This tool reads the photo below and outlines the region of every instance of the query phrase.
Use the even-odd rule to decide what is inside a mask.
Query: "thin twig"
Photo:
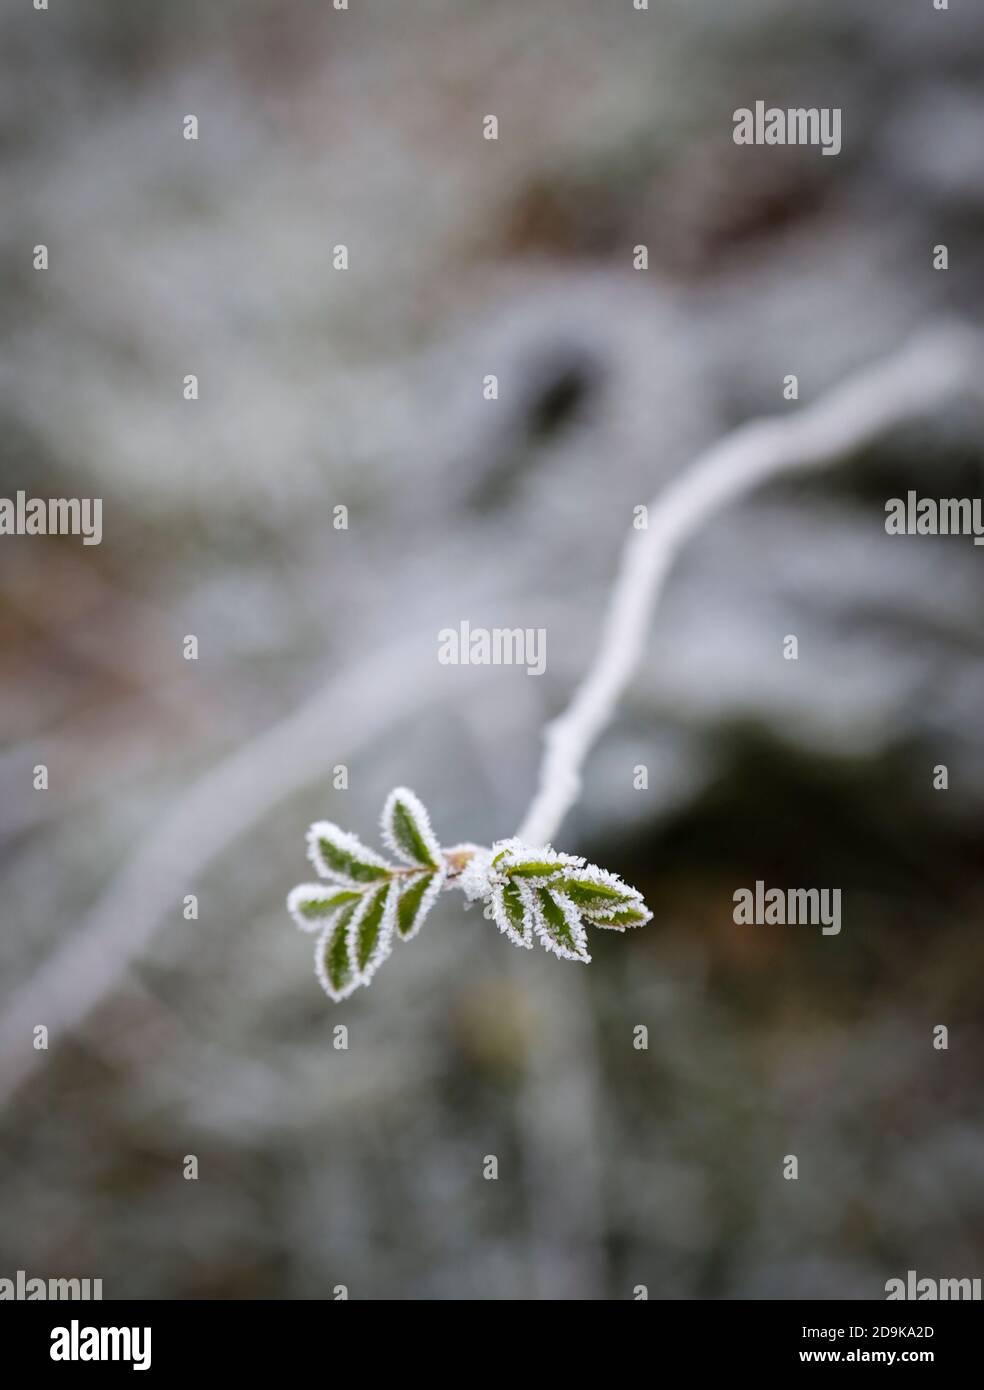
[[[564,713],[547,726],[539,787],[517,834],[526,844],[541,845],[551,840],[580,794],[583,761],[613,715],[618,700],[640,658],[653,612],[672,564],[682,547],[719,509],[774,477],[829,464],[855,451],[890,428],[935,408],[962,389],[980,390],[982,354],[978,335],[963,327],[947,327],[922,335],[897,354],[861,372],[811,405],[787,417],[749,422],[713,446],[649,504],[648,529],[632,531],[625,545],[595,659]]]

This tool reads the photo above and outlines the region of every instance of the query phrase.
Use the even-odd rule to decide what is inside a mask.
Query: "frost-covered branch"
[[[330,822],[317,822],[309,831],[309,853],[321,881],[296,886],[286,906],[304,931],[318,931],[314,969],[326,992],[338,1002],[369,981],[398,938],[410,941],[442,889],[460,887],[470,902],[484,902],[486,915],[514,945],[530,948],[535,940],[563,959],[589,962],[587,927],[624,930],[647,923],[652,915],[639,893],[613,873],[553,848],[550,843],[579,792],[584,758],[607,722],[640,656],[654,605],[680,547],[723,505],[770,478],[835,461],[895,424],[937,405],[962,386],[977,385],[980,347],[970,332],[951,328],[922,338],[896,356],[856,376],[811,407],[789,418],[748,424],[712,448],[650,505],[646,529],[633,531],[625,549],[596,658],[567,711],[549,726],[540,789],[517,835],[486,848],[470,844],[443,851],[420,799],[407,788],[397,788],[388,799],[382,818],[383,841],[402,867],[377,855],[350,832]]]
[[[525,843],[544,844],[552,840],[580,792],[582,767],[588,752],[611,719],[618,700],[640,658],[653,612],[673,562],[686,542],[725,505],[773,478],[834,463],[890,428],[934,408],[965,387],[979,391],[984,357],[977,334],[962,327],[948,327],[922,335],[895,355],[862,371],[811,405],[787,417],[749,422],[713,446],[648,504],[648,529],[633,531],[625,545],[594,661],[566,710],[547,726],[539,787],[516,836]]]

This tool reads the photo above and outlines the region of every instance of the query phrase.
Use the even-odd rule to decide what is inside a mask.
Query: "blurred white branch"
[[[551,840],[580,794],[582,767],[587,754],[612,717],[619,698],[641,656],[651,617],[671,566],[684,544],[722,507],[772,478],[833,463],[895,426],[941,405],[962,389],[980,390],[984,360],[978,336],[968,329],[954,325],[924,334],[894,356],[867,368],[814,403],[785,417],[747,423],[712,447],[649,504],[648,530],[632,530],[624,548],[595,659],[566,710],[547,726],[539,787],[517,835],[527,843],[540,845]]]
[[[43,1054],[32,1047],[32,1029],[43,1021],[54,1039],[76,1028],[111,990],[180,904],[181,897],[206,869],[270,808],[310,782],[345,753],[349,758],[399,720],[408,719],[448,692],[443,669],[433,658],[433,636],[416,633],[392,643],[364,662],[339,675],[296,711],[207,772],[149,833],[69,937],[6,1004],[0,1017],[0,1104],[12,1093]],[[398,676],[399,703],[377,701],[378,690],[393,686]]]

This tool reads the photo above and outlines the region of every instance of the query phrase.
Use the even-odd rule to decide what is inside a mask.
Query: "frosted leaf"
[[[392,790],[385,803],[381,820],[382,835],[387,848],[407,865],[438,869],[441,863],[441,850],[432,829],[427,811],[412,791],[403,787]]]
[[[381,886],[367,889],[353,914],[348,933],[348,956],[350,969],[360,983],[368,983],[375,971],[391,952],[399,889],[395,880]]]
[[[349,937],[353,918],[357,904],[351,903],[344,907],[338,915],[329,922],[319,937],[315,947],[315,970],[318,979],[328,996],[337,1003],[349,996],[362,982],[351,968],[349,949]]]
[[[361,895],[356,890],[322,883],[297,885],[287,896],[287,908],[299,928],[308,933],[323,928],[327,920],[335,915],[346,904],[356,902]]]
[[[577,960],[586,963],[590,962],[585,931],[578,913],[572,902],[563,895],[542,887],[535,888],[521,882],[518,888],[524,902],[532,914],[534,928],[544,947],[563,959]]]
[[[353,835],[330,822],[322,821],[312,824],[307,834],[308,854],[317,871],[324,877],[342,884],[362,886],[388,878],[393,868],[376,853],[365,846]]]
[[[446,874],[442,869],[431,873],[424,872],[405,879],[400,887],[397,907],[396,930],[402,940],[410,940],[416,935],[436,900],[446,879]]]
[[[509,882],[503,885],[493,885],[490,898],[493,918],[500,929],[515,945],[531,949],[533,944],[533,911],[524,902],[517,884]]]
[[[581,913],[593,919],[599,916],[609,917],[613,912],[626,908],[634,908],[642,905],[642,896],[637,890],[626,885],[617,875],[590,864],[553,882],[552,886],[569,897]]]
[[[584,862],[582,858],[557,852],[550,847],[532,848],[515,838],[497,843],[492,848],[492,870],[494,876],[524,879],[535,885],[541,885],[560,877],[567,871],[580,868]]]
[[[643,903],[639,902],[619,909],[606,915],[594,915],[589,918],[590,923],[595,926],[619,931],[623,931],[629,928],[643,925],[652,919],[652,913]]]

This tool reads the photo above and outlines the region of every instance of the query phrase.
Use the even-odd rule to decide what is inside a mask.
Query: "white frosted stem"
[[[936,408],[962,387],[980,389],[982,358],[979,340],[971,331],[954,326],[923,335],[895,355],[864,370],[805,408],[792,407],[789,416],[746,423],[701,455],[687,472],[673,480],[648,506],[648,529],[630,532],[609,601],[596,656],[566,710],[547,726],[538,790],[516,835],[527,844],[540,845],[552,840],[580,793],[582,768],[588,752],[611,719],[620,696],[639,661],[652,615],[672,564],[685,543],[725,505],[778,476],[833,463],[898,424]]]

